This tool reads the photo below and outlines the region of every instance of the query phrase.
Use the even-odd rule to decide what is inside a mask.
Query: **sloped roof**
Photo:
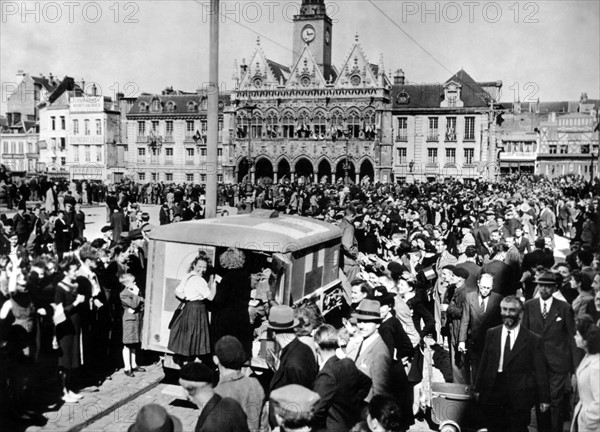
[[[444,98],[444,88],[447,83],[454,82],[461,84],[461,94],[460,98],[464,104],[464,108],[470,108],[487,107],[488,93],[467,73],[462,69],[442,84],[393,84],[392,89],[393,104],[394,109],[409,109],[440,108],[440,104]],[[408,103],[400,103],[398,99],[401,93],[406,93],[408,96]]]
[[[164,115],[187,115],[194,116],[201,112],[205,113],[207,111],[203,109],[201,101],[207,97],[207,92],[199,94],[185,94],[181,95],[177,94],[161,95],[142,94],[131,107],[127,115],[145,115],[149,116]],[[163,108],[161,112],[147,111],[142,112],[139,107],[143,101],[149,106],[155,98],[159,98]],[[230,104],[230,94],[219,94],[219,99],[225,107]],[[173,111],[166,111],[166,104],[171,101],[175,104]],[[194,102],[197,107],[194,111],[189,111],[188,106],[190,102]]]
[[[49,103],[51,104],[59,98],[64,92],[68,91],[83,92],[79,86],[72,77],[65,76],[58,86],[53,90],[48,99]]]
[[[267,63],[274,75],[276,80],[285,84],[290,75],[290,68],[282,65],[274,61],[267,59]]]
[[[32,81],[33,79],[34,83],[39,84],[46,90],[49,92],[53,92],[56,88],[57,87],[57,83],[49,80],[48,78],[44,77],[38,77],[32,76]]]
[[[392,88],[392,96],[394,99],[394,108],[404,109],[407,108],[439,108],[444,95],[444,87],[440,84],[410,84],[406,85],[394,85]],[[405,93],[408,97],[408,103],[399,103],[398,98],[401,93]]]

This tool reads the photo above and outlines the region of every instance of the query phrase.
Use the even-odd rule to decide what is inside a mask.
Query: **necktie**
[[[357,360],[359,358],[362,348],[364,341],[364,339],[363,339],[360,344],[359,346],[355,360]]]
[[[507,335],[505,341],[503,357],[503,363],[502,370],[505,371],[508,359],[511,349],[510,331],[507,331]]]
[[[480,315],[483,315],[485,312],[485,300],[482,298],[481,297],[480,304]]]
[[[543,306],[542,315],[543,320],[545,321],[547,317],[547,306],[546,302],[543,302]]]

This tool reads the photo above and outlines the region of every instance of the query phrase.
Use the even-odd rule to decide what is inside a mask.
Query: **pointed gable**
[[[289,69],[277,63],[267,59],[261,47],[258,46],[240,82],[240,89],[254,89],[276,87],[285,84]],[[277,73],[272,69],[275,68]]]
[[[358,41],[353,47],[349,55],[340,70],[338,78],[335,84],[337,88],[354,88],[377,87],[378,81],[374,70],[373,65],[369,63]]]
[[[293,67],[288,81],[286,85],[287,88],[324,88],[327,83],[316,60],[307,45],[305,45],[296,63]]]
[[[471,107],[482,106],[487,106],[487,100],[491,97],[463,68],[445,82],[444,86],[445,92],[445,96],[441,106],[467,106]],[[453,100],[453,99],[458,92],[457,100]]]

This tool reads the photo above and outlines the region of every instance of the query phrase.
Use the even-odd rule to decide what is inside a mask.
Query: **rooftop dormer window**
[[[153,112],[161,111],[162,108],[160,100],[161,99],[155,98],[152,101],[151,108]]]
[[[176,105],[173,101],[169,101],[166,106],[166,111],[171,113],[175,111],[176,107]]]
[[[441,103],[440,107],[452,107],[450,108],[458,107],[462,107],[463,103],[461,99],[461,85],[455,82],[448,82],[444,87],[444,99]]]
[[[193,101],[189,101],[187,105],[187,108],[188,112],[193,112],[197,111],[197,107],[198,105],[197,103]]]

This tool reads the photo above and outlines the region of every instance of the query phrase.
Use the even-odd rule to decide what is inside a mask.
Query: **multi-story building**
[[[598,123],[599,119],[598,114],[600,106],[600,101],[587,99],[587,95],[583,94],[579,104],[570,104],[571,112],[561,115],[554,112],[549,114],[547,121],[543,121],[540,126],[540,144],[537,159],[537,173],[546,175],[551,178],[569,174],[580,175],[585,177],[598,176],[599,140]]]
[[[39,163],[38,126],[39,114],[37,105],[42,101],[46,100],[59,84],[51,73],[49,77],[42,76],[35,77],[19,70],[14,86],[14,90],[7,99],[7,115],[4,123],[0,128],[0,163],[4,164],[14,173],[22,175],[35,173],[43,168]],[[4,83],[7,88],[11,88],[11,83]]]
[[[50,94],[58,87],[59,81],[51,74],[47,77],[43,75],[36,77],[22,71],[17,72],[17,79],[13,86],[11,83],[3,83],[8,89],[16,87],[7,99],[7,120],[9,125],[13,125],[18,123],[22,120],[32,121],[36,122],[39,118],[38,104],[49,99]]]
[[[38,167],[39,154],[37,125],[35,121],[21,120],[17,123],[9,126],[5,124],[0,135],[0,163],[8,167],[11,172],[23,174],[28,173],[35,173]]]
[[[586,177],[598,175],[598,112],[600,101],[588,99],[585,92],[578,101],[539,102],[541,101],[503,103],[502,125],[499,130],[499,157],[501,174],[520,172],[541,174],[552,178],[567,175],[580,175]]]
[[[270,178],[277,182],[283,179],[317,182],[325,179],[332,182],[347,178],[357,183],[366,177],[372,180],[386,182],[391,180],[392,173],[390,92],[391,84],[384,70],[382,58],[377,65],[369,62],[357,38],[339,69],[331,64],[333,44],[334,23],[328,15],[324,0],[303,0],[299,13],[293,20],[293,54],[290,67],[269,59],[258,42],[250,61],[235,67],[234,78],[235,86],[231,96],[230,123],[225,126],[231,131],[231,141],[223,141],[225,157],[223,163],[225,181],[236,182],[245,179],[255,181],[261,178]]]
[[[519,173],[534,174],[538,152],[539,130],[541,122],[547,118],[547,114],[541,114],[538,103],[526,104],[524,111],[523,104],[516,102],[512,104],[503,103],[505,111],[502,115],[501,123],[498,129],[498,154],[499,174],[503,175]]]
[[[120,112],[116,110],[111,99],[97,94],[95,87],[91,88],[91,94],[85,94],[72,78],[66,77],[48,98],[39,104],[40,114],[40,160],[44,165],[46,174],[67,176],[71,179],[82,179],[103,181],[112,179],[109,167],[109,147],[114,146],[120,139]]]
[[[393,170],[395,179],[422,180],[444,177],[474,178],[493,175],[489,168],[495,164],[494,152],[490,150],[490,146],[495,146],[490,137],[494,137],[496,124],[494,112],[502,85],[502,81],[486,82],[477,82],[462,69],[443,84],[412,84],[406,82],[403,70],[395,72],[392,93],[393,102],[392,111],[393,121],[394,163]]]
[[[208,100],[206,91],[199,90],[195,93],[186,93],[168,88],[159,95],[141,94],[132,105],[127,114],[127,154],[126,175],[136,176],[139,182],[161,181],[168,182],[191,182],[204,183],[209,169],[216,169],[218,181],[224,182],[223,162],[227,155],[223,154],[223,142],[228,141],[228,130],[224,128],[226,113],[225,107],[229,104],[229,97],[226,93],[220,96],[219,109],[219,137],[218,164],[216,168],[207,166],[207,145],[206,141],[207,121],[207,104]]]

